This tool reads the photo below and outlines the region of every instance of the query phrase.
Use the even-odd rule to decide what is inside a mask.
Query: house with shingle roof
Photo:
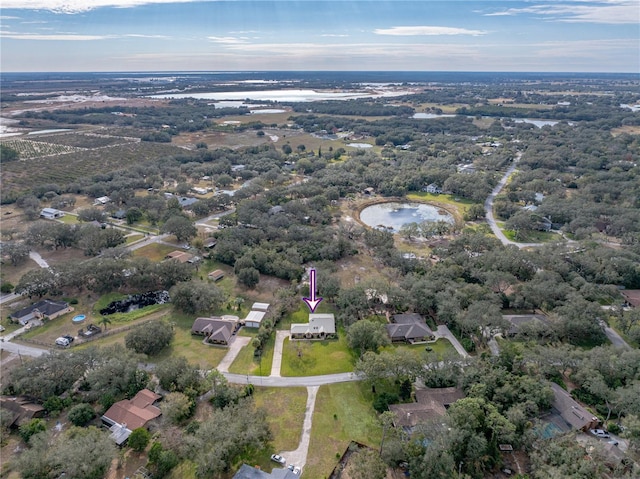
[[[234,316],[226,316],[224,317],[212,317],[208,318],[200,317],[195,320],[192,326],[191,333],[195,335],[199,335],[204,336],[207,343],[227,346],[234,334],[240,328],[238,317]]]
[[[336,331],[334,313],[313,313],[309,315],[309,323],[292,323],[290,329],[291,339],[310,339],[321,340],[336,337]]]
[[[424,388],[416,389],[415,394],[416,401],[412,403],[399,404],[389,405],[389,410],[395,414],[394,426],[403,428],[409,434],[413,431],[415,427],[421,424],[427,424],[439,420],[446,415],[446,412],[450,405],[465,397],[464,393],[461,389],[454,387],[446,388]]]
[[[54,301],[49,299],[45,299],[35,303],[27,307],[13,313],[9,316],[12,322],[18,322],[23,326],[33,319],[48,319],[50,320],[74,310],[72,309],[67,302],[61,301]]]
[[[155,404],[161,397],[161,396],[147,389],[142,389],[131,399],[127,399],[114,403],[104,414],[101,419],[105,425],[109,426],[111,433],[110,437],[119,445],[122,445],[128,438],[133,430],[146,426],[147,423],[161,415],[161,410]]]
[[[387,332],[392,342],[404,342],[411,343],[422,342],[435,339],[435,337],[433,333],[427,325],[422,316],[416,313],[394,314],[391,319],[392,323],[386,325]]]
[[[597,428],[600,423],[600,419],[588,411],[571,397],[570,393],[557,384],[551,382],[550,386],[554,395],[552,403],[552,408],[558,411],[561,417],[575,430],[581,430],[585,431],[589,429]]]

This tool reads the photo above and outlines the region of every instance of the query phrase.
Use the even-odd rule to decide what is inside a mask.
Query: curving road
[[[494,217],[493,208],[495,198],[506,184],[509,178],[513,173],[517,167],[517,164],[523,154],[519,151],[515,157],[511,166],[507,170],[501,179],[485,201],[484,207],[486,220],[495,236],[505,245],[513,245],[519,248],[534,247],[544,246],[542,243],[521,243],[515,242],[507,238],[497,224]]]

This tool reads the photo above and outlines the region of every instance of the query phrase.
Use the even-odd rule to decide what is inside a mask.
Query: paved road
[[[451,343],[458,353],[458,354],[464,358],[468,358],[470,356],[454,335],[451,332],[446,325],[439,325],[434,333],[437,338],[445,338]]]
[[[229,368],[240,352],[242,348],[248,345],[252,338],[245,336],[238,336],[236,335],[230,346],[228,351],[224,358],[222,359],[217,368],[221,372],[228,372]]]
[[[0,305],[8,303],[22,297],[21,295],[13,293],[9,293],[11,294],[6,294],[1,296],[0,299]]]
[[[281,366],[284,340],[289,336],[289,331],[276,330],[276,339],[274,348],[274,352],[271,371],[270,376],[275,377],[281,377]]]
[[[34,261],[42,268],[49,268],[49,265],[46,260],[43,259],[40,254],[34,251],[30,251],[29,253],[29,257]]]
[[[28,346],[23,345],[9,342],[4,340],[0,342],[0,350],[8,351],[8,352],[25,356],[38,357],[43,355],[49,353],[49,350],[36,347]]]
[[[279,454],[287,460],[287,464],[292,464],[303,469],[306,463],[310,440],[312,425],[312,420],[315,406],[316,398],[319,387],[315,386],[316,387],[307,387],[307,393],[308,395],[306,404],[305,415],[303,423],[301,438],[298,447],[295,451],[284,451]]]
[[[507,238],[497,224],[494,217],[493,210],[493,206],[495,198],[506,184],[509,178],[514,172],[521,157],[521,153],[519,151],[515,157],[511,166],[507,170],[499,182],[487,198],[484,205],[486,220],[495,236],[505,245],[514,245],[519,248],[534,247],[542,246],[544,244],[538,243],[517,243]]]
[[[605,323],[601,321],[601,325],[603,326],[605,334],[610,341],[614,347],[624,349],[633,349],[614,329],[610,327]]]

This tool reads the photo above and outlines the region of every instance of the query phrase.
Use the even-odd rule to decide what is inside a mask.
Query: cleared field
[[[359,383],[345,383],[323,386],[319,389],[316,400],[308,458],[304,471],[304,477],[315,478],[328,477],[335,466],[337,461],[336,456],[342,454],[351,440],[357,441],[375,448],[379,447],[382,434],[382,429],[372,405],[370,396],[367,392],[367,386]]]
[[[85,133],[73,132],[61,134],[45,136],[40,136],[43,140],[49,143],[68,146],[88,149],[101,148],[127,143],[131,143],[139,141],[135,138],[115,136],[93,133]]]
[[[71,183],[81,178],[91,178],[96,172],[105,171],[110,171],[129,166],[134,163],[138,164],[164,157],[175,155],[185,155],[185,150],[176,146],[169,144],[146,142],[140,142],[89,150],[49,143],[44,143],[50,152],[49,156],[34,158],[3,164],[1,176],[3,188],[8,191],[25,191],[42,184],[56,183],[62,185]],[[53,154],[54,151],[65,152],[67,154]],[[13,140],[33,143],[37,143],[27,140]]]
[[[75,152],[82,151],[84,150],[82,148],[66,145],[40,141],[36,141],[24,139],[11,139],[0,142],[4,145],[18,151],[20,160],[25,160],[48,156],[58,155]]]
[[[288,337],[284,343],[281,373],[283,377],[292,376],[308,376],[340,373],[353,371],[355,359],[347,344],[345,331],[341,330],[338,334],[338,339],[319,341],[290,341]]]

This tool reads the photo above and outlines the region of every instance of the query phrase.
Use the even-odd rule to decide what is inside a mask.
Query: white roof
[[[255,302],[252,306],[252,308],[251,309],[255,311],[267,311],[270,305],[269,303],[263,303]]]
[[[292,324],[290,330],[292,334],[316,333],[335,334],[336,331],[334,315],[330,313],[316,313],[309,315],[309,323],[302,323]]]
[[[266,314],[266,312],[260,311],[252,311],[251,310],[245,319],[245,323],[249,322],[260,323]]]

